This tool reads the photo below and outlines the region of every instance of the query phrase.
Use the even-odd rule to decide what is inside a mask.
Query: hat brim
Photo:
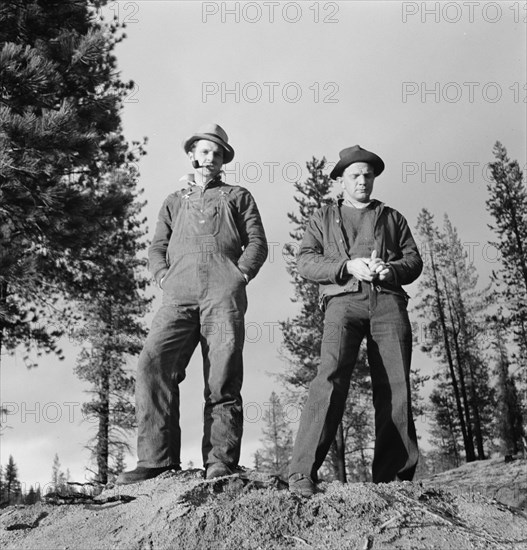
[[[362,150],[364,151],[359,151],[350,158],[346,159],[340,159],[330,174],[330,178],[334,180],[341,176],[347,167],[356,162],[364,162],[370,164],[373,168],[375,177],[378,177],[384,170],[385,166],[383,160],[377,155],[368,151]]]
[[[218,137],[212,134],[195,134],[183,142],[183,147],[186,153],[190,151],[192,144],[196,141],[203,140],[201,139],[211,141],[219,145],[223,148],[224,152],[223,159],[223,164],[227,164],[233,160],[235,153],[233,148],[224,141]]]

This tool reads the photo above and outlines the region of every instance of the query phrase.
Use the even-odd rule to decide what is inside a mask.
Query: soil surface
[[[361,550],[384,549],[527,549],[527,460],[516,460],[510,463],[497,459],[465,465],[423,481],[382,484],[359,483],[355,484],[321,483],[315,496],[309,500],[290,494],[284,482],[275,477],[248,470],[232,476],[206,482],[200,469],[166,473],[152,480],[133,485],[107,488],[97,497],[70,499],[55,495],[36,505],[4,508],[0,513],[0,544],[3,549],[46,550],[88,549],[105,550],[189,550],[346,549]]]

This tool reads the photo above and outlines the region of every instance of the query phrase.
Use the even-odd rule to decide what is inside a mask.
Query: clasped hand
[[[362,281],[371,282],[375,280],[383,281],[387,281],[391,280],[393,276],[391,268],[380,259],[377,257],[377,253],[374,249],[370,258],[356,258],[347,262],[346,267],[347,272]]]

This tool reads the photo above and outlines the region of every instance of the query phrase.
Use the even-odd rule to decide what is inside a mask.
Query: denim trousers
[[[243,377],[244,316],[247,308],[246,281],[236,263],[242,251],[239,234],[232,213],[228,208],[225,193],[220,191],[219,196],[207,201],[201,193],[190,193],[184,196],[183,204],[172,228],[172,234],[167,253],[168,270],[163,283],[163,304],[156,314],[139,359],[136,382],[136,411],[138,426],[138,466],[151,468],[180,465],[181,430],[179,420],[179,385],[184,380],[186,368],[196,347],[200,344],[203,360],[204,388],[204,424],[202,446],[203,466],[219,462],[235,467],[239,462],[243,423],[243,412],[241,392]]]
[[[317,373],[310,385],[307,400],[302,412],[290,467],[290,473],[302,473],[316,480],[318,470],[326,457],[343,415],[351,378],[362,340],[367,338],[367,353],[373,392],[373,404],[375,412],[375,443],[372,470],[372,479],[374,483],[413,479],[418,459],[417,438],[411,408],[410,384],[409,380],[412,345],[411,328],[407,312],[407,299],[400,295],[381,291],[367,283],[361,283],[359,292],[335,296],[330,299],[326,307],[320,363]]]

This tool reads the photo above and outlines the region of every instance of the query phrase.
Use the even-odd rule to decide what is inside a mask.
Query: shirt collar
[[[368,204],[368,206],[364,208],[367,209],[372,208],[377,208],[377,206],[382,205],[383,205],[383,203],[376,199],[371,199],[371,200]],[[344,199],[343,197],[337,199],[337,203],[338,207],[345,206],[349,206],[345,204]]]
[[[198,185],[195,181],[194,173],[188,173],[184,175],[178,180],[181,182],[186,182],[189,186],[193,186]],[[205,188],[212,187],[219,185],[222,183],[221,177],[222,171],[212,180],[208,182],[205,186]]]

